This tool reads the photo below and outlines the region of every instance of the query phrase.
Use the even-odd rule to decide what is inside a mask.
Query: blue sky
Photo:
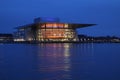
[[[15,27],[26,24],[32,23],[33,19],[37,17],[58,17],[60,18],[62,22],[83,23],[91,23],[98,24],[98,25],[91,27],[86,28],[82,28],[77,30],[79,34],[84,34],[92,36],[104,36],[108,35],[115,36],[119,36],[120,38],[120,4],[120,0],[1,0],[0,5],[0,24],[1,30],[0,28],[0,33],[9,33],[15,31],[14,27]]]

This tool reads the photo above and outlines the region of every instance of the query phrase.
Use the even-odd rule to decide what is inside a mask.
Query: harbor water
[[[0,80],[120,80],[120,44],[118,43],[45,43],[41,44],[0,44]]]

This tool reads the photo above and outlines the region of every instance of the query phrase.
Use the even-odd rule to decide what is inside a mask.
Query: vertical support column
[[[46,40],[46,22],[45,24],[45,42]]]
[[[24,27],[24,40],[26,41],[25,29]]]
[[[41,24],[39,24],[39,41],[42,41],[42,37],[41,28]]]
[[[78,36],[76,30],[77,29],[72,29],[74,30],[74,34],[76,41],[79,41]]]

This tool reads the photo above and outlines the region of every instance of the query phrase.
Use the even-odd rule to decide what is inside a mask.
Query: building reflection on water
[[[120,49],[120,45],[115,43],[116,44],[98,44],[94,43],[74,44],[76,43],[70,44],[65,44],[61,43],[53,44],[54,43],[50,44],[5,44],[1,44],[0,47],[0,80],[120,80],[119,73],[120,72],[119,67],[120,67],[119,63],[119,59],[120,55],[118,55],[120,52],[119,47]],[[115,51],[119,53],[114,54]],[[109,56],[108,54],[109,52]]]
[[[69,50],[70,52],[70,44],[66,43],[64,44],[40,44],[40,48],[39,49],[41,50],[38,50],[38,66],[37,71],[38,69],[39,73],[41,73],[42,80],[59,80],[57,79],[62,80],[70,80],[71,78],[71,73],[70,75],[71,71],[71,62],[70,58],[71,56]]]
[[[38,49],[33,49],[34,55],[35,56],[34,59],[36,61],[32,61],[34,62],[34,68],[35,74],[34,76],[36,80],[67,80],[72,80],[85,79],[91,77],[91,71],[94,59],[93,57],[94,49],[94,45],[92,44],[78,44],[62,43],[50,43],[44,44],[39,44],[39,45],[35,47]],[[31,49],[32,51],[32,48]]]

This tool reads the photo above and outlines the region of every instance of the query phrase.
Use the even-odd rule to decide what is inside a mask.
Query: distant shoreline
[[[35,42],[25,41],[17,42],[13,41],[9,41],[7,42],[0,42],[0,43],[7,44],[35,44],[48,43],[120,43],[120,42],[109,42],[97,41],[90,41],[82,42],[80,41],[76,42],[70,41],[72,42],[62,42],[58,41],[50,42]]]

